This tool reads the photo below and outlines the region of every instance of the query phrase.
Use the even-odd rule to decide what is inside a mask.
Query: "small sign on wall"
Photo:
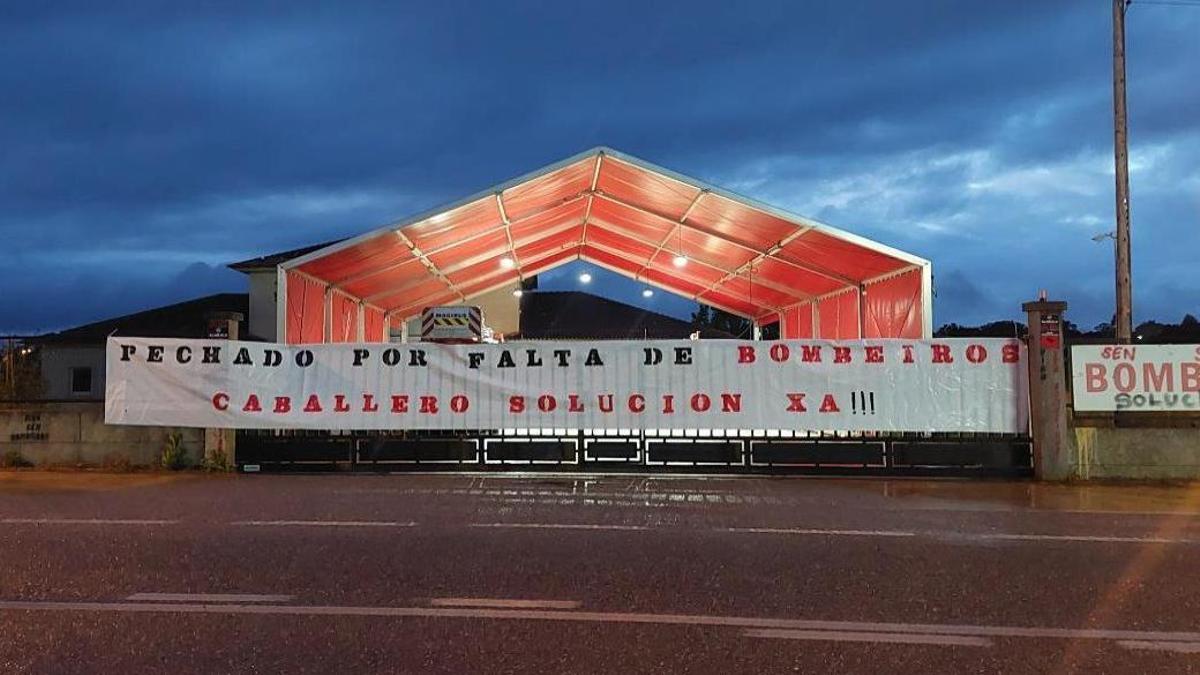
[[[1040,320],[1040,346],[1044,349],[1061,349],[1061,326],[1060,315],[1056,314],[1043,314]]]
[[[206,336],[210,339],[229,339],[229,321],[225,319],[209,319],[207,322]]]
[[[13,433],[10,434],[10,442],[27,442],[48,441],[48,434],[44,429],[41,414],[37,413],[28,413],[24,415],[24,431]]]

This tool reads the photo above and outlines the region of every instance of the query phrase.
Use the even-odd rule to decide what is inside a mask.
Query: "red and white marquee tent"
[[[384,341],[388,325],[398,325],[428,306],[459,303],[579,259],[680,295],[749,318],[763,326],[781,320],[781,337],[837,339],[931,337],[931,262],[850,233],[751,200],[607,148],[596,148],[473,195],[457,203],[328,246],[283,263],[279,268],[278,333],[288,343]]]

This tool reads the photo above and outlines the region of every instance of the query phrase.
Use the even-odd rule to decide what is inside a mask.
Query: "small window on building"
[[[72,394],[90,394],[92,391],[92,369],[89,367],[75,367],[70,369],[71,381],[71,390]]]

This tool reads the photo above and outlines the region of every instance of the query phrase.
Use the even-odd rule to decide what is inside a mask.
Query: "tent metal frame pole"
[[[444,274],[437,267],[408,237],[398,230],[394,233],[425,266],[433,275],[445,283],[450,290],[458,295],[465,302],[465,298],[454,283]]]
[[[805,263],[800,263],[784,258],[776,257],[772,255],[771,258],[783,264],[815,274],[843,284],[848,287],[855,287],[859,281],[846,276]],[[765,251],[716,231],[693,224],[681,224],[695,231],[722,241],[745,251],[758,255],[766,253]],[[628,208],[644,215],[671,223],[675,222],[669,217],[630,203],[601,191],[597,191],[596,196],[612,203]]]
[[[332,286],[326,285],[324,289],[323,298],[323,342],[328,344],[332,342],[333,328],[332,305],[332,299],[333,291]]]
[[[519,280],[523,280],[523,274],[521,268],[521,263],[517,255],[511,230],[511,223],[509,219],[504,205],[502,192],[497,192],[495,196],[497,206],[503,226],[504,233],[508,242],[509,252],[515,267]]]
[[[546,252],[526,260],[527,266],[527,271],[536,265],[563,252],[578,247],[573,241],[562,245],[557,249]],[[512,274],[514,270],[497,269],[473,280],[474,283],[484,282],[497,277]],[[389,291],[379,297],[387,298],[402,294],[405,290],[400,289]],[[520,282],[519,278],[505,279],[502,283]],[[434,295],[432,296],[423,296],[423,298],[436,298],[441,296]],[[466,298],[477,297],[473,293]]]
[[[571,221],[520,239],[515,242],[516,247],[519,248],[548,239],[554,236],[571,230],[582,225],[577,221]],[[455,273],[496,257],[494,252],[480,254],[458,261],[451,265],[446,266],[443,271],[448,274]]]
[[[719,303],[706,300],[702,303],[708,305],[744,319],[752,321],[753,317],[741,310],[737,310]],[[627,271],[607,263],[594,259],[583,253],[581,260],[616,273],[624,275]],[[641,282],[671,293],[679,292],[661,283],[649,279],[645,279]]]
[[[922,333],[923,339],[931,339],[933,336],[933,304],[932,299],[933,293],[932,282],[932,267],[930,263],[926,263],[921,267],[922,280],[921,284],[922,288]]]
[[[571,230],[579,226],[578,222],[565,223],[550,230],[517,241],[518,248]],[[443,274],[452,274],[487,260],[496,257],[491,252],[474,256],[457,262],[442,269]],[[412,288],[418,287],[429,281],[428,277],[422,277],[397,287],[367,296],[367,300],[374,300],[379,298],[388,297]],[[572,242],[572,246],[578,245]]]
[[[692,295],[691,299],[723,310],[731,312],[748,319],[755,318],[739,310],[733,310],[726,306],[717,304],[703,297],[704,291],[700,294]],[[588,245],[595,249],[634,264],[639,262],[635,259],[629,257],[621,251],[593,243]],[[679,290],[671,288],[661,283],[642,278],[640,282],[650,284],[674,294],[680,295]],[[779,309],[775,306],[757,303],[750,305],[757,309],[761,308],[767,311],[758,314],[768,313]],[[602,264],[606,268],[623,275],[627,275],[629,271],[607,264]],[[594,259],[588,257],[584,252],[583,257],[596,264],[601,264]]]
[[[805,233],[811,229],[811,227],[804,227],[790,234],[766,251],[758,254],[753,258],[740,266],[732,272],[721,279],[713,283],[709,290],[711,290],[744,272],[768,257],[772,257],[773,260],[778,260],[772,256],[789,243]]]
[[[638,258],[631,257],[622,250],[613,248],[606,245],[593,242],[586,245],[595,249],[620,258],[633,264],[642,264]],[[699,300],[704,294],[714,292],[712,289],[706,289],[692,296],[692,299]],[[779,290],[780,294],[785,294],[791,297],[795,297],[794,291],[789,291]],[[689,283],[698,286],[702,286],[704,281],[693,281],[689,279]],[[678,289],[665,289],[677,295],[682,295]],[[705,265],[722,272],[721,268],[708,264]],[[619,273],[623,275],[629,275],[629,270],[623,270]],[[641,282],[645,282],[649,280],[639,276],[637,280]],[[756,306],[768,307],[774,310],[774,306],[763,304]],[[759,284],[770,289],[774,287],[763,284]],[[682,277],[683,273],[675,272]]]
[[[605,222],[597,222],[594,227],[607,232],[628,238],[651,247],[654,243],[622,227]],[[802,301],[806,298],[813,297],[772,281],[765,281],[760,278],[756,282],[761,286],[792,298],[796,298]],[[703,266],[728,275],[732,270],[706,261],[693,258],[689,260]],[[593,242],[587,242],[585,246],[592,246],[607,252],[613,252],[612,248]],[[635,278],[642,281],[641,274],[650,269],[650,265],[645,265]],[[715,287],[705,288],[700,294],[714,291]],[[637,260],[625,257],[629,261],[639,265],[644,264]],[[702,286],[708,282],[698,280],[695,285]],[[670,291],[678,295],[678,291]],[[621,274],[628,274],[627,270]]]
[[[856,290],[856,300],[858,320],[858,339],[865,339],[865,296],[866,294],[865,285],[860,285]]]
[[[372,270],[359,273],[338,281],[334,286],[343,287],[377,275],[385,273],[412,263],[421,261],[415,257],[400,261]],[[589,195],[585,191],[571,197],[566,198],[555,204],[536,210],[510,221],[510,225],[517,225],[548,212],[583,199]],[[502,226],[486,229],[464,237],[451,243],[442,245],[423,252],[427,255],[434,255],[461,246],[466,243],[495,233],[501,230]],[[547,234],[543,232],[540,237],[532,238],[533,242]],[[521,242],[528,243],[531,239],[527,238]]]
[[[419,308],[431,304],[431,300],[438,299],[434,298],[425,298],[418,302],[395,308],[390,312],[394,316],[402,316],[405,321],[420,314]],[[464,302],[504,287],[512,283],[513,279],[507,279],[473,292],[465,297]],[[531,276],[570,262],[570,258],[560,261],[556,261],[552,264],[539,266],[531,263],[529,267]]]
[[[286,344],[287,274],[294,274],[299,277],[306,279],[320,286],[327,292],[335,291],[354,301],[361,302],[373,309],[384,313],[385,309],[365,298],[359,298],[339,288],[320,278],[297,269],[284,269],[282,265],[277,267],[277,297],[276,301],[277,313],[276,320],[277,340]]]
[[[287,343],[286,329],[287,327],[287,310],[288,306],[287,289],[287,279],[285,270],[280,266],[275,267],[276,279],[276,293],[275,342],[283,344]]]
[[[654,260],[677,233],[681,233],[683,225],[704,196],[709,192],[704,189],[700,189],[683,213],[678,219],[677,223],[672,227],[657,245],[654,252],[648,260]],[[649,262],[639,271],[638,276],[644,273],[650,267]],[[680,250],[675,253],[678,255],[685,255],[680,244]]]
[[[890,272],[865,279],[862,282],[863,285],[869,285],[878,283],[916,271],[921,270],[924,265],[910,265]]]
[[[585,243],[587,234],[587,229],[593,207],[595,195],[605,153],[600,150],[597,154],[593,170],[589,189],[587,195],[587,200],[583,222],[583,227],[579,241],[580,247]]]

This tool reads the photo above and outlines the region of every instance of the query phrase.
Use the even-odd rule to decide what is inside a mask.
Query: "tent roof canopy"
[[[601,146],[433,211],[318,249],[284,263],[283,269],[303,273],[403,319],[419,313],[426,306],[464,301],[575,260],[583,260],[711,306],[751,318],[764,318],[786,308],[928,264],[924,259],[720,189]],[[688,260],[681,268],[673,263],[680,254]]]

